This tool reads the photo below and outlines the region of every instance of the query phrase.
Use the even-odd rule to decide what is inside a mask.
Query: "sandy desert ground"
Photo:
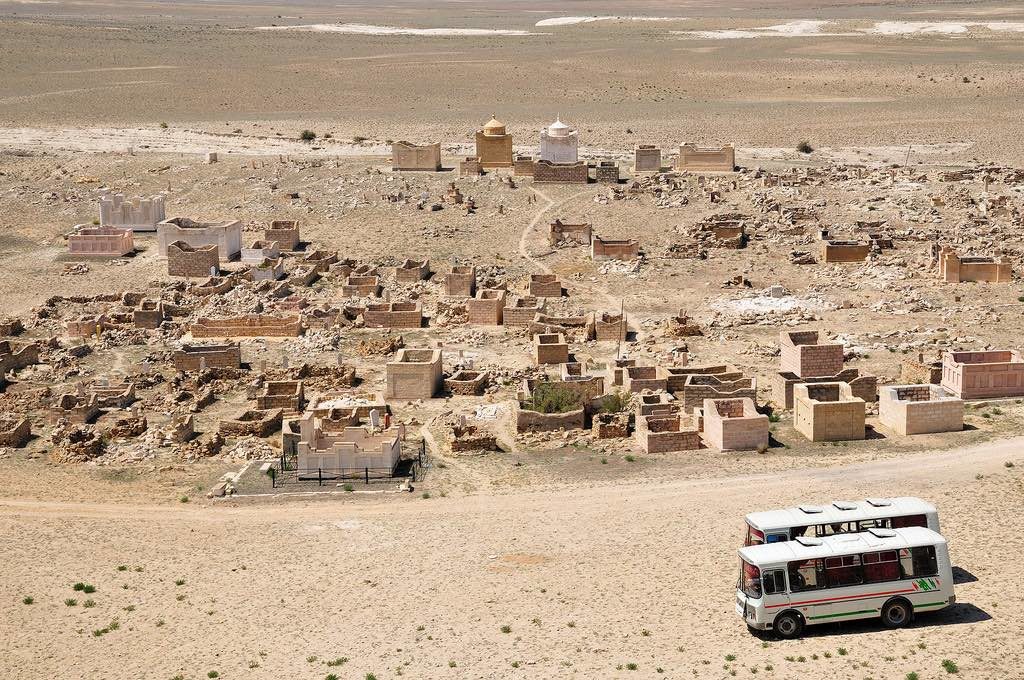
[[[626,309],[646,340],[630,348],[640,359],[662,359],[674,344],[658,333],[662,322],[684,308],[709,330],[686,340],[692,363],[729,362],[767,387],[782,327],[820,327],[847,343],[849,365],[894,383],[903,355],[937,346],[1020,347],[1022,285],[938,286],[928,268],[928,239],[909,240],[865,265],[803,267],[787,256],[813,239],[758,237],[744,250],[716,250],[707,261],[663,257],[689,225],[727,208],[757,214],[751,192],[732,191],[723,206],[697,200],[665,209],[650,195],[615,202],[604,186],[509,186],[494,179],[388,172],[390,140],[443,141],[447,168],[471,149],[472,132],[494,112],[509,124],[521,151],[536,147],[536,131],[559,114],[579,127],[585,156],[626,159],[633,144],[736,143],[743,167],[818,169],[838,164],[907,165],[887,186],[870,181],[803,186],[791,199],[816,208],[821,224],[847,227],[868,218],[920,236],[933,210],[935,236],[1010,253],[1019,272],[1024,235],[1005,223],[964,231],[964,215],[976,216],[981,181],[961,187],[920,180],[968,163],[1024,167],[1019,108],[1024,8],[1005,2],[605,2],[328,3],[0,0],[0,316],[32,317],[46,297],[157,289],[168,281],[152,237],[139,236],[137,255],[64,276],[64,233],[93,219],[101,193],[168,194],[169,214],[240,219],[249,238],[269,219],[299,219],[310,246],[385,265],[410,257],[493,264],[515,286],[536,270],[557,272],[572,290],[559,312]],[[965,432],[915,438],[880,436],[842,446],[809,445],[783,420],[772,433],[781,444],[761,454],[628,455],[629,448],[563,441],[512,441],[512,451],[462,458],[440,450],[414,495],[381,489],[274,495],[243,484],[235,498],[208,500],[204,492],[240,462],[153,460],[142,464],[64,465],[47,462],[48,439],[0,456],[0,669],[7,678],[555,678],[944,678],[949,659],[963,678],[1024,678],[1024,615],[1018,563],[1024,551],[1024,404],[1009,401],[968,407]],[[871,622],[817,626],[798,642],[751,636],[733,612],[737,554],[744,513],[796,503],[913,494],[936,503],[957,571],[957,606],[891,632]],[[638,238],[652,257],[639,268],[601,268],[580,252],[548,248],[543,229],[554,218],[591,221],[602,235]],[[407,346],[438,341],[509,372],[527,370],[530,338],[498,332],[431,328],[405,333]],[[329,347],[294,341],[245,343],[246,357],[278,363],[286,356],[327,363],[342,352],[371,388],[384,381],[380,358],[355,358],[356,342],[376,335],[360,328]],[[79,377],[131,371],[154,345],[100,351],[80,362]],[[476,213],[416,211],[409,197],[441,195],[453,180],[478,203]],[[397,417],[422,423],[449,411],[470,411],[474,399],[395,404]],[[245,401],[240,388],[200,417],[202,430]],[[760,291],[781,284],[793,309],[773,309]],[[608,361],[611,353],[592,344],[573,348],[583,361]],[[1017,206],[1020,188],[1007,181],[996,188]],[[752,290],[721,287],[736,274],[749,279]],[[818,149],[809,157],[793,150],[805,138]],[[306,127],[319,133],[314,145],[297,139]],[[329,284],[311,293],[321,300],[338,294]],[[202,163],[206,151],[219,151],[221,163]]]

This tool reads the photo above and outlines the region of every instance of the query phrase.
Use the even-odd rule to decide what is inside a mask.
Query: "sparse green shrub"
[[[185,584],[185,580],[180,578],[175,580],[175,582],[174,582],[176,586],[181,586]]]
[[[500,627],[500,631],[505,634],[509,634],[512,630],[511,626],[507,625],[503,625]]]
[[[303,141],[311,142],[316,139],[316,133],[311,130],[305,129],[300,134],[300,139]]]
[[[848,654],[848,650],[845,648],[841,647],[837,649],[837,653],[841,656],[845,656]]]
[[[918,673],[914,672],[910,672],[905,675],[905,680],[919,680],[919,677]]]
[[[93,599],[86,599],[83,603],[82,607],[87,608],[91,608],[95,607],[96,603]]]
[[[601,412],[606,413],[621,413],[629,410],[632,402],[632,394],[616,390],[604,398],[601,405]]]
[[[64,600],[64,604],[69,607],[73,607],[78,605],[77,599],[73,598],[68,598]]]
[[[627,670],[634,671],[638,670],[638,664],[633,662],[625,663],[625,667]]]
[[[346,492],[353,492],[354,488],[352,484],[348,483],[347,483],[343,485],[343,490]]]
[[[950,674],[959,674],[959,668],[957,664],[953,661],[948,659],[943,659],[941,665],[946,672]]]
[[[207,677],[211,679],[212,680],[219,677],[219,672],[215,670],[212,670],[207,673]]]
[[[338,657],[338,658],[324,662],[329,667],[337,667],[343,665],[349,661],[348,657]]]
[[[164,122],[162,122],[158,125],[162,129],[167,129],[168,127],[168,123]]]
[[[557,414],[569,412],[578,409],[582,406],[582,400],[579,394],[563,385],[551,382],[541,382],[534,389],[530,399],[520,403],[521,408],[545,414]]]
[[[797,152],[804,154],[811,154],[814,150],[813,146],[806,140],[801,140],[796,147]]]
[[[32,605],[34,602],[34,598],[31,596],[25,596],[22,600],[23,604],[28,605]]]

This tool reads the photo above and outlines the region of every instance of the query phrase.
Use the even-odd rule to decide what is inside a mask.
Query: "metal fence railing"
[[[429,465],[425,440],[402,443],[402,456],[393,468],[369,467],[322,468],[302,470],[298,469],[297,455],[282,454],[267,472],[272,488],[280,488],[290,485],[312,485],[321,486],[355,482],[367,485],[377,482],[389,482],[397,480],[407,480],[413,482],[422,479],[424,469]]]

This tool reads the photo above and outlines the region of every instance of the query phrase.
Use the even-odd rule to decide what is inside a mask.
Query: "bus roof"
[[[939,534],[929,529],[921,527],[909,527],[900,529],[874,529],[866,532],[847,534],[840,534],[819,538],[802,537],[795,540],[750,546],[739,549],[740,557],[748,563],[756,566],[781,564],[792,561],[815,559],[839,555],[890,549],[897,549],[930,545],[946,544],[945,539]]]
[[[873,498],[860,501],[834,501],[824,506],[804,505],[785,509],[750,513],[745,517],[747,524],[761,531],[768,531],[793,527],[835,523],[863,519],[873,519],[897,516],[923,514],[936,512],[933,505],[915,497],[897,497],[895,498]]]

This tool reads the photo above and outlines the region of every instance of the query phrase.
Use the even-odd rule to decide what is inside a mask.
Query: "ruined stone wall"
[[[192,325],[191,330],[193,337],[199,338],[214,337],[297,337],[302,332],[301,321],[299,315],[287,316],[277,316],[253,314],[239,317],[215,319],[201,317]]]
[[[592,241],[592,259],[596,261],[613,259],[626,261],[638,259],[639,255],[639,245],[637,241],[633,240],[604,240],[599,237],[594,237]]]
[[[589,167],[582,161],[571,163],[554,163],[547,161],[541,160],[534,163],[534,183],[564,183],[585,184],[589,182]]]
[[[179,241],[167,245],[168,274],[172,276],[194,278],[211,277],[211,270],[216,273],[219,269],[220,256],[218,247],[214,245],[193,248],[186,243]]]
[[[580,429],[585,428],[585,410],[582,408],[564,413],[554,414],[545,414],[521,408],[517,405],[515,413],[515,426],[517,432],[537,432]]]
[[[445,276],[445,295],[453,297],[474,297],[476,290],[476,271],[474,266],[455,266],[450,273]]]
[[[31,437],[31,426],[30,421],[26,418],[15,418],[6,416],[0,420],[0,447],[19,448],[25,445]]]
[[[236,344],[215,345],[186,345],[173,353],[172,361],[175,369],[179,371],[198,371],[204,362],[207,369],[218,368],[238,369],[241,365],[241,355],[240,346]]]

